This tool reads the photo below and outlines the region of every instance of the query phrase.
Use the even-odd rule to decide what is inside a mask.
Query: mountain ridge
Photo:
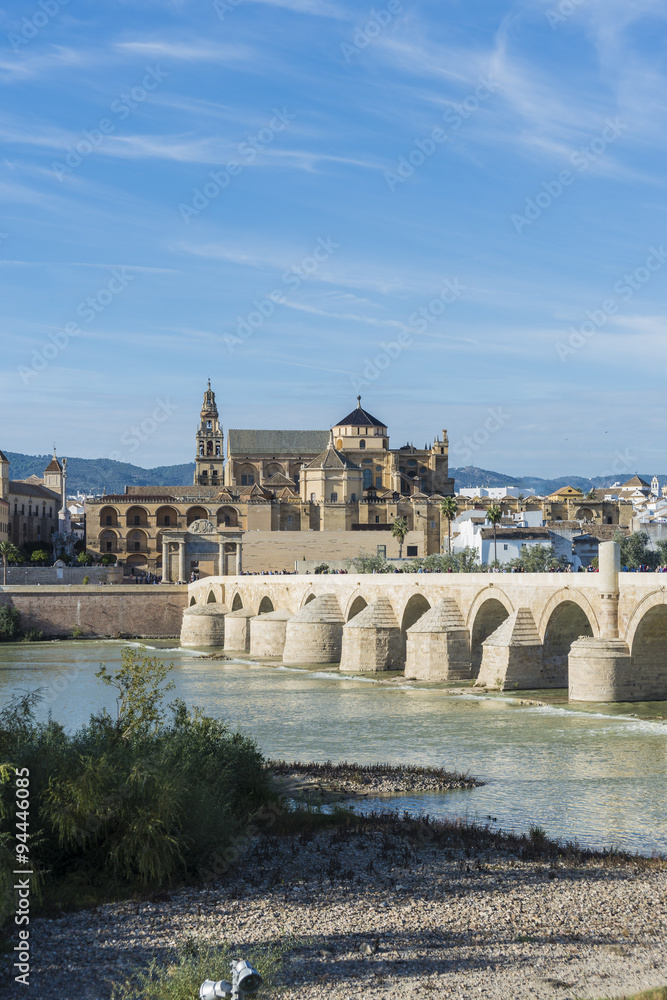
[[[68,458],[68,493],[123,493],[126,486],[187,486],[193,483],[195,462],[146,469],[131,464],[103,458],[92,459]],[[524,490],[534,488],[538,494],[548,495],[565,486],[570,485],[583,491],[611,486],[616,482],[624,482],[635,474],[630,472],[614,476],[589,478],[578,476],[563,476],[550,479],[531,476],[518,477],[474,466],[450,469],[458,488],[511,486]],[[10,479],[25,479],[34,474],[41,477],[52,456],[50,454],[34,455],[4,451],[10,462]],[[658,477],[661,487],[667,480],[666,475]],[[640,474],[649,483],[653,475]]]

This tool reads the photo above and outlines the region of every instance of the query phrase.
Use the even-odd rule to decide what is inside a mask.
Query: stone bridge
[[[357,574],[310,576],[230,576],[205,578],[189,586],[181,640],[184,645],[223,645],[229,651],[245,651],[254,656],[277,658],[289,664],[339,664],[342,671],[404,670],[407,678],[435,681],[472,680],[484,687],[499,689],[568,688],[571,700],[603,702],[667,699],[667,577],[661,574],[619,573],[619,547],[613,542],[601,544],[599,574]]]

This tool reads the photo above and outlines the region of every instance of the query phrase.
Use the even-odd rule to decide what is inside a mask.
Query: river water
[[[551,836],[599,848],[611,846],[645,854],[667,853],[667,723],[655,717],[667,714],[667,704],[520,706],[514,696],[479,696],[467,687],[452,695],[443,686],[405,683],[390,687],[366,678],[346,678],[327,670],[310,671],[209,659],[189,650],[170,649],[155,643],[163,659],[174,662],[175,695],[255,739],[266,756],[291,760],[411,763],[464,771],[486,782],[483,787],[434,795],[414,795],[390,800],[393,807],[487,822],[504,830],[524,831],[539,824]],[[119,663],[123,642],[73,642],[0,645],[0,706],[18,691],[43,689],[42,716],[50,709],[54,719],[74,729],[102,707],[114,712],[113,694],[93,676],[100,662]]]

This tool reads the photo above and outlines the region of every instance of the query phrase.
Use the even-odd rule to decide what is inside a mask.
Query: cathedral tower
[[[194,485],[211,486],[222,486],[224,461],[223,450],[223,431],[219,424],[218,412],[215,400],[215,394],[211,388],[210,378],[205,393],[200,418],[200,424],[197,430],[196,439],[196,466],[194,478]]]

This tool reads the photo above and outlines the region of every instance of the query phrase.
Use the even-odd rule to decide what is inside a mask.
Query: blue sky
[[[367,408],[389,424],[392,446],[426,443],[443,427],[449,428],[452,466],[473,464],[517,475],[666,473],[664,402],[667,261],[665,4],[660,0],[563,0],[514,3],[473,0],[380,0],[373,8],[337,0],[68,0],[5,3],[0,10],[0,259],[2,344],[0,448],[31,453],[47,451],[55,439],[60,454],[117,458],[149,466],[192,460],[196,420],[207,376],[211,376],[225,427],[328,427],[351,409],[359,391]]]

